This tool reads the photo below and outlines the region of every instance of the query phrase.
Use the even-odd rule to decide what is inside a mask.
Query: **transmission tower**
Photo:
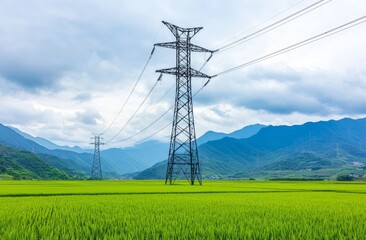
[[[156,72],[167,74],[171,74],[176,76],[176,87],[175,104],[172,129],[165,184],[169,183],[172,184],[177,178],[184,177],[193,185],[196,179],[202,184],[201,166],[199,161],[196,140],[194,121],[191,84],[191,77],[211,78],[211,77],[196,70],[191,68],[191,52],[203,52],[214,53],[212,51],[190,43],[191,38],[203,27],[189,28],[182,28],[164,21],[163,22],[173,34],[177,38],[175,42],[158,43],[154,46],[176,49],[176,67],[158,70]]]
[[[93,162],[92,166],[91,179],[97,180],[101,180],[102,178],[101,160],[100,155],[100,145],[104,145],[105,144],[100,141],[104,138],[101,137],[101,134],[95,134],[94,137],[90,138],[94,140],[95,141],[91,143],[89,143],[94,145],[94,153]]]

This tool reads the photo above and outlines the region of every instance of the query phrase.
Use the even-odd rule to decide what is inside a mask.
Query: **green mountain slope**
[[[230,133],[225,133],[210,131],[207,132],[197,139],[197,145],[201,145],[207,142],[212,141],[218,140],[226,137],[231,138],[239,139],[248,138],[256,134],[260,131],[261,128],[265,127],[265,125],[257,124],[253,124],[255,125],[251,125],[243,127],[243,128]]]
[[[2,144],[14,148],[32,152],[36,153],[39,157],[48,155],[55,156],[58,160],[56,161],[50,157],[45,158],[45,160],[49,160],[51,164],[57,164],[54,166],[64,165],[69,167],[75,170],[72,175],[79,175],[78,178],[84,178],[90,174],[93,157],[93,155],[88,153],[80,153],[58,149],[48,149],[31,140],[24,137],[9,127],[0,124],[0,144]],[[102,161],[102,167],[105,174],[103,175],[107,178],[116,178],[119,176],[114,173],[113,167],[106,161]]]
[[[338,121],[319,122],[293,126],[271,126],[262,128],[257,134],[247,139],[241,139],[225,138],[220,140],[208,142],[199,147],[199,152],[202,165],[202,173],[204,178],[248,178],[252,177],[259,178],[331,178],[344,173],[359,176],[365,175],[366,155],[366,119],[343,119]],[[163,178],[164,175],[151,175],[152,172],[159,173],[164,172],[165,164],[156,164],[152,169],[148,169],[135,176],[139,179],[152,178]]]
[[[79,147],[75,146],[74,147],[64,146],[60,146],[46,139],[39,137],[34,137],[31,135],[21,131],[19,129],[12,127],[8,127],[25,138],[30,140],[50,150],[58,149],[62,150],[71,151],[79,153],[83,153],[87,152],[91,153],[92,151],[92,149],[83,149]]]
[[[38,157],[34,154],[26,151],[21,150],[17,150],[0,144],[0,178],[5,177],[5,178],[20,179],[68,179],[73,178],[68,173],[53,166],[42,159]]]
[[[122,148],[112,148],[101,151],[103,175],[108,178],[119,178],[126,174],[140,171],[149,168],[163,159],[167,158],[169,147],[169,143],[156,141],[147,141],[132,147]],[[91,150],[87,150],[76,147],[71,148],[63,146],[59,146],[43,138],[38,137],[34,137],[15,128],[0,125],[0,143],[10,146],[34,152],[41,156],[43,154],[56,156],[65,164],[77,170],[75,174],[86,175],[90,173],[92,157]],[[201,136],[197,141],[199,145],[210,141],[220,139],[225,137],[242,138],[246,138],[255,134],[264,126],[257,124],[248,126],[231,133],[218,133],[210,131]],[[51,164],[59,167],[60,161],[53,161]],[[48,160],[53,158],[47,157]]]

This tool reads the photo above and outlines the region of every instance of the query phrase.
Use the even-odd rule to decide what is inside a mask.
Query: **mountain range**
[[[230,138],[241,139],[250,137],[258,133],[261,128],[265,127],[265,125],[259,124],[253,124],[255,125],[250,125],[230,133],[225,133],[212,131],[208,131],[200,137],[197,140],[197,142],[198,146],[207,142],[221,139],[226,137]]]
[[[262,179],[333,179],[340,175],[349,175],[360,178],[365,177],[366,165],[366,118],[354,120],[347,119],[305,123],[301,125],[287,126],[266,126],[258,124],[245,127],[231,133],[207,132],[197,139],[199,147],[199,155],[202,167],[202,174],[205,179],[247,179],[251,178]],[[85,179],[90,177],[90,171],[93,157],[92,150],[78,147],[59,146],[43,138],[35,137],[16,129],[0,125],[0,142],[1,146],[0,163],[0,175],[18,178],[52,179],[53,173],[57,179]],[[107,179],[125,178],[146,179],[160,179],[165,177],[166,163],[169,147],[168,143],[156,141],[148,141],[129,148],[112,148],[101,151],[102,161],[103,177]],[[38,173],[37,169],[49,169],[44,173]],[[39,166],[31,169],[32,165]],[[8,160],[14,158],[13,162]]]
[[[91,153],[94,151],[91,149],[84,149],[77,146],[72,147],[66,146],[61,146],[54,143],[44,138],[38,137],[34,137],[31,135],[21,131],[19,129],[12,127],[8,127],[13,130],[17,133],[25,138],[30,140],[50,150],[58,149],[61,150],[70,151],[80,153]]]
[[[91,149],[84,149],[76,146],[72,147],[66,146],[60,146],[46,139],[39,137],[34,137],[15,128],[5,126],[0,124],[0,144],[16,150],[26,151],[36,156],[47,163],[65,170],[73,178],[88,178],[90,171],[93,157]],[[120,178],[127,173],[138,172],[150,167],[164,159],[168,153],[169,144],[157,141],[147,141],[133,147],[123,148],[113,148],[101,151],[103,174],[105,178]],[[210,140],[217,139],[220,137],[233,136],[243,137],[252,135],[258,132],[262,125],[251,125],[243,128],[232,133],[218,133],[210,131],[197,140],[202,144]]]
[[[102,151],[101,154],[104,160],[108,162],[112,167],[113,165],[115,171],[120,174],[123,174],[141,171],[150,167],[162,160],[167,159],[168,155],[169,147],[169,143],[154,140],[150,141],[147,141],[136,145],[132,147],[124,148],[113,148]],[[250,125],[230,133],[223,133],[211,131],[207,132],[197,139],[198,146],[210,141],[220,139],[225,137],[238,138],[246,138],[251,136],[257,133],[265,125],[258,124]]]
[[[245,139],[238,139],[226,137],[218,140],[207,142],[199,146],[199,156],[201,161],[203,177],[207,179],[226,178],[256,178],[265,179],[288,178],[331,179],[341,174],[348,174],[358,177],[365,177],[366,163],[366,119],[343,119],[338,121],[325,121],[292,126],[269,126],[261,128],[257,134]],[[157,164],[133,176],[137,179],[157,179],[165,177],[166,161]]]
[[[0,179],[71,179],[73,174],[73,170],[59,164],[58,163],[58,167],[56,167],[34,154],[30,152],[22,150],[19,150],[1,145],[0,146]]]
[[[72,151],[57,149],[49,149],[31,140],[24,137],[18,133],[14,130],[1,124],[0,125],[0,144],[12,148],[16,150],[21,150],[35,154],[39,158],[54,166],[63,166],[69,169],[72,169],[74,174],[74,178],[88,178],[91,170],[93,155],[88,153],[80,153]],[[113,169],[108,163],[104,162],[102,165],[106,176],[116,177],[114,176],[118,175],[113,171]]]

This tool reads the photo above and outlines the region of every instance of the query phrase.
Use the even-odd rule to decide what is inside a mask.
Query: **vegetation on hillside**
[[[293,126],[270,126],[262,128],[257,134],[247,139],[226,138],[201,145],[198,149],[202,167],[202,174],[204,178],[209,179],[223,178],[230,179],[247,179],[251,178],[260,179],[330,179],[335,180],[338,175],[351,175],[357,179],[362,178],[366,173],[366,137],[366,119],[343,119],[338,121],[332,121],[309,123]],[[136,175],[135,179],[151,179],[164,178],[166,165],[161,163]]]
[[[33,153],[21,150],[14,149],[0,144],[0,174],[1,178],[5,179],[9,178],[18,179],[68,179],[73,178],[69,174],[53,166]]]

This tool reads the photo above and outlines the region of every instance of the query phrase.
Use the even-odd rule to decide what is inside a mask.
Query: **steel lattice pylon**
[[[101,135],[95,135],[92,139],[95,141],[91,143],[89,143],[94,145],[94,153],[93,162],[92,166],[91,179],[97,180],[101,180],[102,178],[101,160],[100,155],[100,145],[105,145],[101,141],[102,138]]]
[[[163,21],[176,38],[176,42],[159,43],[154,45],[157,46],[176,49],[176,67],[155,71],[162,73],[171,74],[176,76],[176,87],[175,104],[172,129],[165,183],[173,183],[175,179],[185,176],[192,186],[196,179],[202,184],[202,179],[200,162],[198,156],[195,131],[193,110],[191,80],[192,77],[210,78],[211,77],[191,68],[191,52],[207,52],[211,53],[214,52],[190,43],[190,39],[203,27],[189,28],[182,28],[174,25],[167,22]]]

